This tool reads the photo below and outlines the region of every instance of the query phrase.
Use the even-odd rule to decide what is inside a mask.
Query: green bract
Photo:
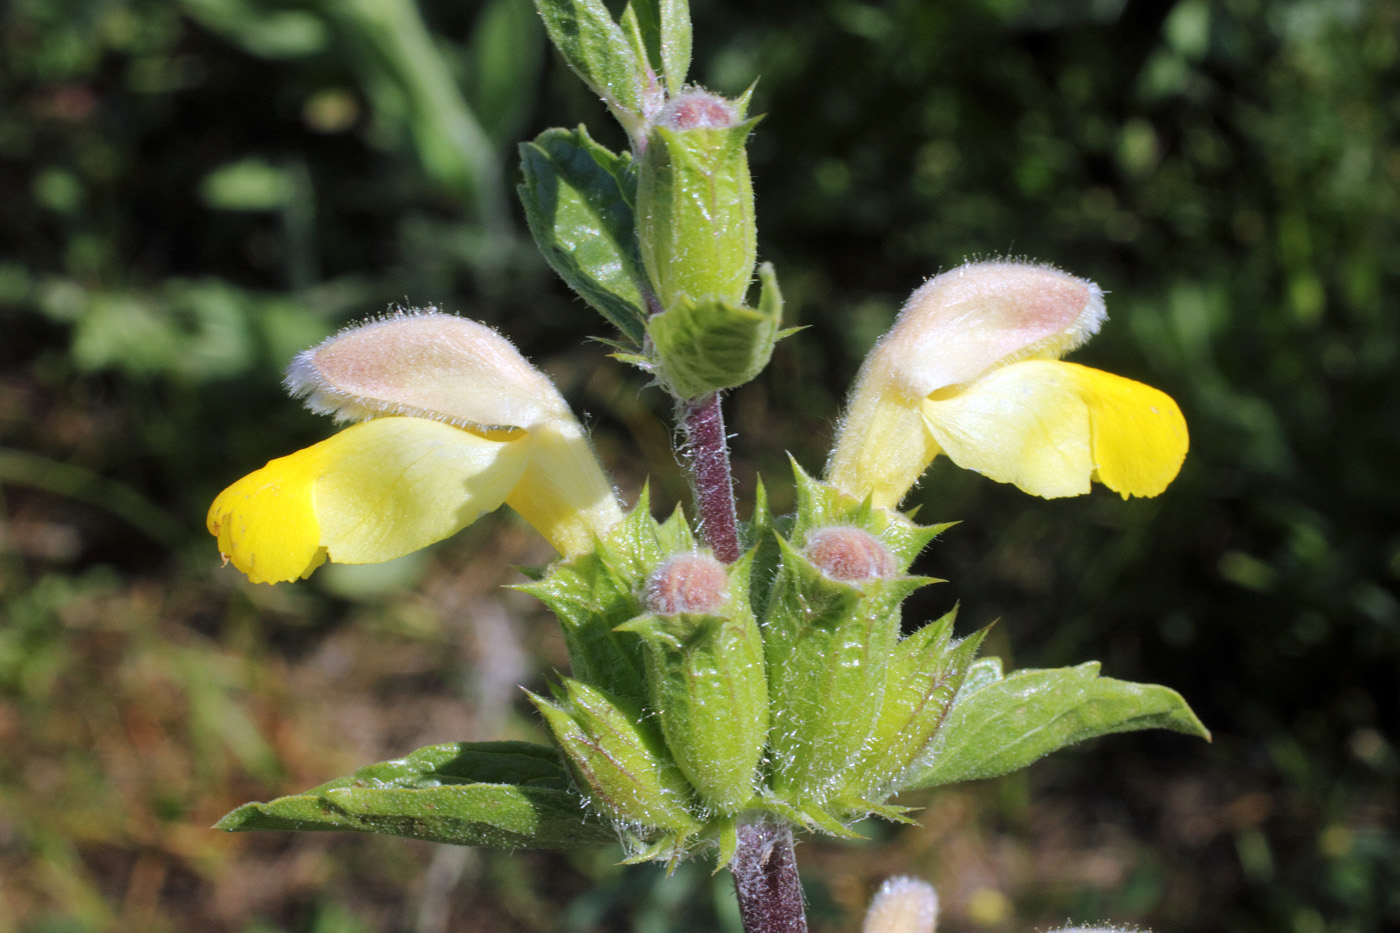
[[[901,603],[914,590],[936,581],[907,573],[918,552],[949,525],[921,526],[899,513],[860,502],[796,470],[797,511],[779,519],[768,515],[762,491],[742,559],[722,571],[722,597],[702,611],[658,609],[653,574],[675,556],[700,554],[695,535],[679,511],[662,523],[651,517],[648,496],[590,553],[558,564],[524,589],[545,601],[560,618],[574,673],[556,686],[552,700],[532,695],[558,750],[514,742],[434,746],[289,798],[241,807],[219,823],[223,829],[316,829],[378,832],[473,845],[563,847],[619,838],[634,859],[673,859],[711,848],[723,865],[732,856],[736,823],[763,814],[833,835],[851,835],[850,824],[871,815],[903,820],[893,793],[1012,772],[1059,748],[1107,733],[1152,728],[1209,736],[1181,698],[1171,690],[1098,677],[1098,664],[1003,674],[998,659],[974,660],[983,633],[956,639],[953,613],[901,637]],[[851,546],[853,561],[842,563],[840,547]]]
[[[637,200],[638,234],[643,262],[663,309],[670,309],[682,296],[695,300],[710,299],[742,306],[753,276],[756,259],[756,233],[752,190],[745,145],[756,119],[730,126],[681,128],[652,125],[639,166]]]
[[[714,298],[696,300],[683,295],[669,309],[645,322],[654,350],[654,367],[660,380],[679,398],[694,398],[746,383],[755,377],[769,362],[774,344],[783,335],[780,328],[782,301],[771,264],[765,263],[759,270],[761,297],[758,309],[739,306]]]

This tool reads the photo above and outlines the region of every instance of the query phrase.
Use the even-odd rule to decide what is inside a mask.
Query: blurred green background
[[[785,451],[818,470],[841,398],[862,354],[922,278],[974,256],[1029,255],[1097,280],[1109,293],[1110,324],[1076,359],[1152,383],[1179,399],[1193,432],[1183,476],[1158,500],[1035,500],[940,463],[920,487],[924,518],[963,521],[932,547],[920,570],[951,580],[908,608],[911,625],[960,603],[965,626],[1001,619],[987,649],[1022,667],[1103,659],[1107,675],[1177,687],[1216,733],[1213,745],[1157,733],[1115,737],[1055,756],[1018,775],[904,801],[926,807],[918,827],[869,826],[869,844],[810,842],[799,848],[817,931],[856,930],[861,905],[885,875],[915,873],[939,884],[948,930],[1009,932],[1104,917],[1169,931],[1375,931],[1400,926],[1400,380],[1400,5],[1392,0],[899,0],[695,1],[697,81],[734,94],[759,77],[753,112],[768,113],[752,142],[762,258],[775,261],[800,335],[781,344],[771,370],[728,402],[742,492],[761,471],[781,506],[789,501]],[[727,876],[616,867],[617,850],[560,855],[463,850],[367,836],[219,835],[207,827],[235,804],[293,791],[435,741],[540,737],[515,683],[538,688],[566,659],[549,618],[509,584],[548,547],[504,512],[425,553],[378,568],[327,568],[298,586],[254,587],[220,564],[202,523],[209,500],[232,479],[333,429],[282,396],[279,374],[291,355],[342,325],[400,304],[435,304],[498,325],[553,374],[596,431],[600,451],[629,497],[649,475],[661,504],[683,497],[663,398],[585,337],[607,331],[534,254],[514,199],[515,142],[550,126],[583,123],[615,147],[622,135],[548,48],[526,0],[9,0],[0,26],[0,931],[734,930]]]

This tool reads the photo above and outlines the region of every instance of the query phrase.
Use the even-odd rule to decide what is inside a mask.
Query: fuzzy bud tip
[[[680,613],[713,613],[723,606],[728,596],[728,578],[725,566],[708,554],[693,552],[674,556],[654,570],[647,580],[643,601],[646,609],[659,615],[674,615]]]
[[[711,129],[725,129],[738,123],[737,115],[731,103],[723,98],[705,91],[691,91],[681,94],[670,101],[659,115],[656,122],[672,130]]]
[[[835,526],[816,530],[807,536],[804,555],[829,578],[843,582],[852,582],[889,577],[895,574],[894,560],[882,542],[862,529],[846,526]]]

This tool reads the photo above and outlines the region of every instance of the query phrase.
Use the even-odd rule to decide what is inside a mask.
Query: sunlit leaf
[[[1099,662],[1089,662],[1070,668],[1018,671],[1004,677],[989,676],[1000,671],[984,661],[974,667],[930,748],[898,783],[905,790],[998,776],[1023,768],[1046,754],[1084,740],[1111,733],[1149,729],[1164,729],[1209,739],[1209,733],[1178,693],[1165,687],[1099,677]]]
[[[248,803],[222,818],[216,826],[227,831],[282,830],[354,831],[394,835],[438,842],[506,848],[567,848],[615,840],[611,826],[586,818],[582,800],[571,787],[562,762],[554,749],[522,742],[490,742],[486,743],[451,743],[423,748],[404,758],[366,766],[351,775],[304,792],[263,803]]]

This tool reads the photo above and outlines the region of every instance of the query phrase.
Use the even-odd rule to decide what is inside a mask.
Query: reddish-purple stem
[[[682,405],[682,423],[686,436],[701,536],[721,562],[731,563],[737,560],[741,552],[738,531],[737,517],[724,420],[719,395],[715,393],[702,399],[685,401]]]
[[[733,877],[745,933],[807,933],[804,902],[796,863],[791,826],[760,820],[739,825],[736,852],[729,866]],[[717,559],[730,564],[738,559],[741,552],[728,442],[719,393],[707,397],[681,402],[680,421],[685,433],[700,532]],[[659,300],[647,294],[648,313],[660,312]]]
[[[729,866],[734,878],[743,927],[746,933],[806,933],[807,929],[802,891],[796,865],[791,826],[761,820],[738,826],[738,849]]]
[[[738,826],[738,845],[730,867],[734,880],[745,933],[807,933],[805,912],[790,826],[763,819]],[[718,392],[706,398],[683,403],[682,420],[687,439],[701,535],[720,561],[732,564],[741,554],[727,438]]]

